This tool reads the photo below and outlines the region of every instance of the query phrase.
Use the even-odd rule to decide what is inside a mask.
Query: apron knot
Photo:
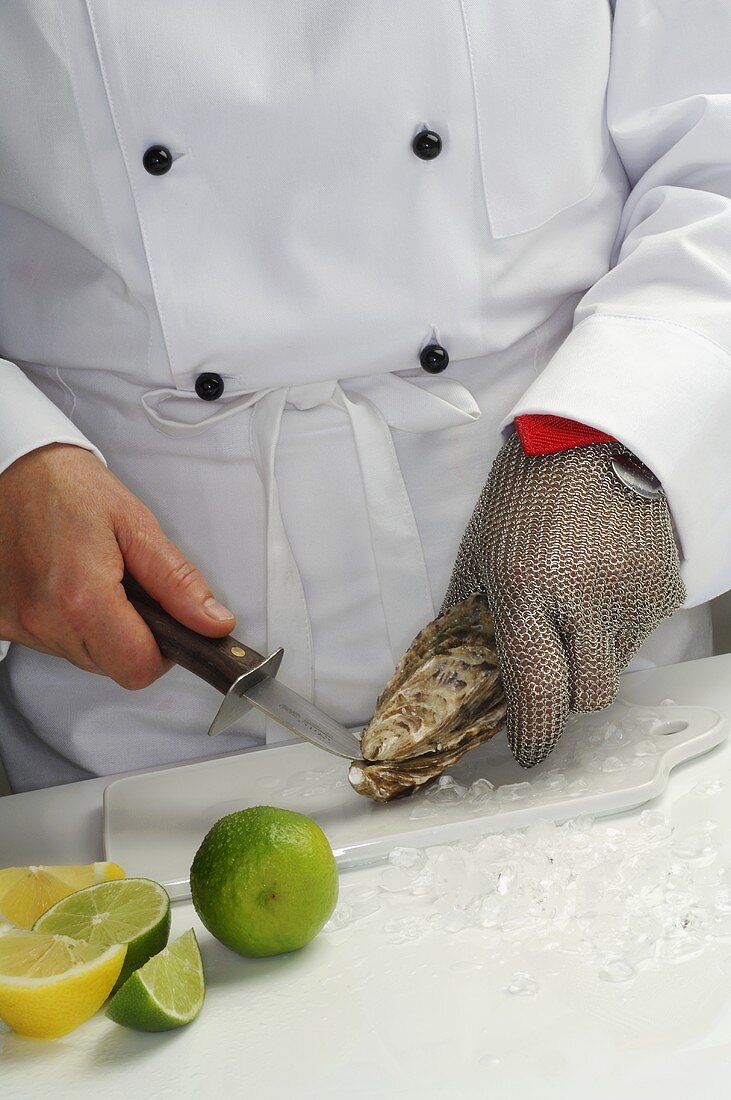
[[[394,445],[392,430],[421,433],[462,426],[476,421],[481,414],[475,399],[463,384],[447,379],[386,374],[365,377],[278,387],[232,396],[223,407],[207,411],[194,393],[172,389],[151,390],[141,398],[148,420],[167,435],[198,435],[212,425],[250,409],[249,432],[251,453],[264,489],[266,504],[267,588],[267,647],[284,646],[285,653],[280,674],[283,681],[312,701],[314,694],[314,652],[311,625],[302,580],[281,512],[276,474],[276,452],[285,408],[306,411],[327,404],[342,409],[350,421],[370,527],[372,552],[393,663],[399,660],[413,635],[436,614],[422,544]],[[289,733],[267,720],[266,743],[292,739]]]
[[[337,381],[321,382],[287,387],[286,404],[301,411],[305,411],[323,405],[332,404],[338,385]]]

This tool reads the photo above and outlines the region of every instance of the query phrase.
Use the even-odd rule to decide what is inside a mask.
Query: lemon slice
[[[102,1005],[115,983],[124,963],[126,946],[100,946],[79,942],[67,937],[16,930],[0,936],[0,1018],[21,1035],[43,1038],[55,1038],[66,1034],[93,1015]]]
[[[150,1031],[166,1031],[181,1027],[193,1021],[201,1011],[205,994],[205,981],[201,957],[194,930],[190,929],[134,973],[114,995],[107,1008],[107,1016],[118,1023],[137,1030]]]
[[[0,922],[5,921],[22,928],[31,928],[39,916],[58,901],[76,891],[96,883],[125,878],[125,872],[114,862],[98,862],[86,865],[9,867],[0,870]]]
[[[128,878],[91,886],[62,899],[40,917],[34,926],[34,931],[67,936],[94,945],[106,947],[116,944],[127,944],[127,956],[117,984],[121,985],[132,973],[165,947],[170,929],[170,899],[164,888],[157,883],[144,878]]]

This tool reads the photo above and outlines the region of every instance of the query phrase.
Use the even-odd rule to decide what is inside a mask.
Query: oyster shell
[[[428,624],[414,640],[378,698],[375,714],[361,735],[362,760],[352,762],[348,777],[355,790],[376,800],[386,801],[409,794],[433,780],[472,748],[490,738],[501,726],[507,709],[499,673],[493,624],[484,595],[474,594]]]

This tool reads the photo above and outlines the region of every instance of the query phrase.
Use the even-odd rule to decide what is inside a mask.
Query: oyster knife
[[[232,636],[212,639],[191,630],[176,620],[145,592],[129,574],[124,575],[123,584],[128,598],[151,631],[163,655],[216,688],[224,697],[209,729],[209,736],[215,736],[231,726],[252,706],[305,740],[330,753],[351,760],[360,754],[358,737],[276,678],[284,652],[281,648],[266,657]]]

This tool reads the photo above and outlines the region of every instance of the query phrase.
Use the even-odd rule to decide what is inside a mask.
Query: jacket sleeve
[[[16,460],[31,451],[51,443],[64,443],[76,445],[91,451],[103,462],[103,457],[98,450],[52,402],[36,387],[27,378],[20,368],[4,359],[0,359],[0,475]],[[0,640],[0,660],[6,655],[10,643]]]
[[[503,423],[505,427],[518,415],[538,413],[566,417],[621,439],[661,480],[667,493],[679,539],[688,606],[700,603],[731,587],[731,184],[731,5],[728,0],[615,0],[606,120],[632,187],[623,211],[609,270],[580,300],[570,334]]]

